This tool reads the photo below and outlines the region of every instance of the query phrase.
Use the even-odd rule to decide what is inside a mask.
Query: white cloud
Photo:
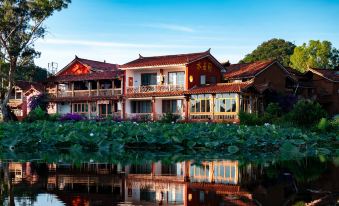
[[[184,32],[188,32],[190,33],[196,31],[193,28],[185,26],[173,24],[168,24],[160,23],[158,24],[146,24],[142,26],[153,28],[160,29],[162,29],[175,31]]]

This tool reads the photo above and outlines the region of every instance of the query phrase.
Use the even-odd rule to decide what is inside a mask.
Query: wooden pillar
[[[211,108],[210,109],[212,112],[211,120],[214,120],[214,104],[215,94],[212,94],[212,96],[210,106]]]
[[[125,113],[126,109],[126,101],[127,100],[123,99],[121,101],[121,108],[122,106],[121,110],[122,114],[121,113],[121,118],[124,120],[126,120],[126,111]]]
[[[57,82],[56,87],[56,97],[58,97],[59,85]]]
[[[125,86],[124,83],[124,78],[121,78],[121,94],[122,96],[125,92],[124,91]]]
[[[91,80],[90,82],[89,80],[89,96],[91,96],[92,84]]]
[[[236,115],[237,113],[236,117],[238,120],[238,117],[240,109],[240,100],[239,95],[241,94],[236,94]]]
[[[97,81],[97,96],[99,96],[99,89],[100,85],[99,81]]]
[[[189,108],[190,102],[190,97],[189,96],[185,96],[185,121],[188,121],[189,119],[189,110],[190,106]]]
[[[99,105],[97,101],[96,103],[96,112],[98,117],[100,113],[99,109]]]
[[[112,97],[114,94],[115,85],[114,82],[114,78],[112,81]]]
[[[72,84],[72,97],[74,97],[74,82],[70,83]]]
[[[155,121],[157,120],[156,115],[156,109],[155,111],[156,107],[155,102],[155,97],[152,97],[152,101],[151,99],[152,105],[152,116],[153,116],[152,120]]]

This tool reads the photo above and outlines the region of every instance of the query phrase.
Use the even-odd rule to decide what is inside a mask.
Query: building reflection
[[[252,195],[240,186],[240,182],[242,174],[240,170],[238,161],[216,161],[194,162],[186,161],[172,164],[164,164],[160,162],[151,162],[140,165],[133,165],[123,166],[119,164],[85,163],[78,165],[65,164],[61,163],[44,164],[30,163],[19,163],[13,162],[7,163],[3,163],[4,181],[10,185],[10,193],[23,186],[29,184],[31,188],[38,188],[56,196],[66,205],[110,205],[117,202],[158,205],[208,205],[220,205],[221,202],[225,205],[253,205]],[[9,200],[14,194],[9,194]]]

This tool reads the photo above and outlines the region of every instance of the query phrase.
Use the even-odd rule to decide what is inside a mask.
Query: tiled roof
[[[48,82],[64,82],[73,81],[92,80],[111,79],[117,78],[118,77],[122,77],[124,73],[123,71],[118,70],[116,71],[111,71],[99,72],[95,72],[87,74],[73,75],[66,75],[56,76],[52,76],[47,79]]]
[[[19,87],[20,88],[24,91],[28,91],[29,89],[33,88],[39,91],[43,91],[44,89],[43,85],[39,83],[35,82],[22,81],[20,80],[15,82],[15,86]]]
[[[259,61],[251,63],[239,64],[233,64],[225,68],[227,70],[226,71],[223,75],[225,79],[229,79],[246,78],[254,77],[255,75],[264,69],[271,64],[275,62],[275,60],[262,60],[264,61]]]
[[[232,83],[223,83],[211,85],[201,86],[192,88],[189,90],[184,93],[186,94],[209,94],[222,93],[227,92],[238,93],[242,91],[254,83],[250,81],[246,82]]]
[[[321,76],[331,81],[339,82],[339,70],[322,69],[309,69],[310,72],[311,70],[311,72]]]
[[[91,67],[91,69],[98,70],[110,71],[114,71],[118,69],[119,67],[119,65],[118,64],[114,64],[103,62],[97,61],[76,57],[75,59],[84,64]]]
[[[121,66],[121,68],[125,68],[144,67],[157,66],[176,65],[187,64],[193,61],[204,57],[210,55],[209,49],[208,51],[197,53],[180,54],[174,55],[159,56],[145,57],[141,56],[137,59],[127,63]]]

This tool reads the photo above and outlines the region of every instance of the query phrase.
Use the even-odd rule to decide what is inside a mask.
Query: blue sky
[[[36,42],[36,49],[42,53],[41,57],[36,60],[36,64],[42,67],[47,67],[48,62],[57,62],[60,69],[72,60],[75,55],[85,58],[121,64],[137,58],[139,53],[145,56],[195,52],[205,51],[210,48],[213,55],[220,61],[230,60],[234,64],[264,41],[273,38],[282,38],[298,45],[311,39],[328,40],[332,42],[335,47],[339,48],[339,0],[222,0],[171,0],[85,0],[73,0],[67,9],[56,13],[45,22],[48,32],[44,39]]]

